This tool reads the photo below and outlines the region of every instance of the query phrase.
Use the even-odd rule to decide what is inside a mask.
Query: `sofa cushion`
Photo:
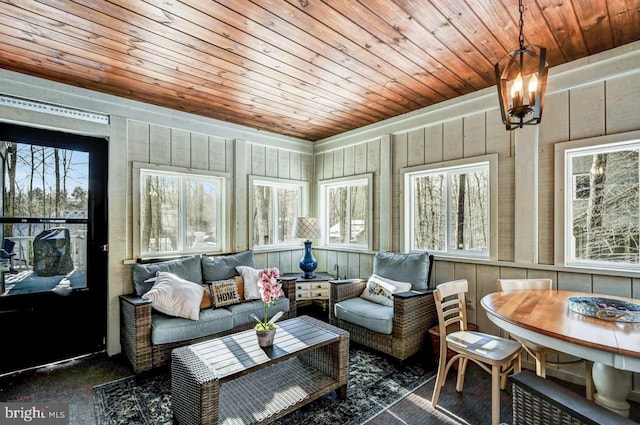
[[[375,274],[372,274],[367,283],[361,295],[361,297],[370,301],[387,306],[393,306],[393,293],[400,292],[405,292],[411,290],[412,284],[408,282],[400,282],[384,278]]]
[[[156,312],[152,313],[151,336],[151,340],[153,345],[183,341],[212,335],[229,330],[233,327],[233,323],[232,314],[224,308],[218,309],[206,309],[199,312],[199,320],[195,321],[169,316]]]
[[[384,252],[379,251],[374,255],[373,273],[386,278],[402,282],[411,282],[413,289],[428,289],[428,281],[430,274],[431,258],[427,252],[404,254]]]
[[[258,285],[259,275],[262,269],[256,269],[252,267],[246,266],[237,266],[236,269],[238,273],[242,276],[244,284],[244,298],[247,300],[260,300],[261,296]]]
[[[203,298],[204,290],[199,283],[190,282],[171,273],[165,272],[159,272],[154,284],[151,289],[141,296],[143,299],[150,300],[153,308],[168,315],[194,320],[198,320],[200,310],[200,306]]]
[[[213,300],[209,285],[207,284],[201,284],[202,287],[204,291],[202,299],[200,305],[200,310],[211,308],[213,305]]]
[[[201,283],[203,281],[202,277],[202,273],[200,265],[200,257],[195,255],[176,260],[164,261],[164,262],[144,264],[135,264],[132,269],[135,290],[137,295],[141,296],[145,293],[150,290],[154,283],[152,279],[159,272],[168,272],[191,282]]]
[[[233,304],[239,303],[240,301],[237,291],[237,287],[235,278],[225,280],[213,282],[211,283],[214,306],[217,308]]]
[[[336,303],[334,307],[334,313],[336,318],[343,320],[379,333],[388,334],[392,334],[393,322],[393,307],[386,306],[369,301],[360,297],[356,297]]]
[[[256,323],[256,320],[249,316],[254,313],[258,318],[263,319],[264,315],[264,303],[261,301],[255,300],[257,301],[247,301],[240,304],[236,304],[225,307],[228,310],[233,314],[233,327],[244,325],[248,323]],[[268,312],[269,319],[279,311],[288,312],[290,303],[288,298],[282,296],[279,300],[275,301],[275,304],[269,307]]]
[[[252,250],[248,250],[236,254],[217,256],[203,256],[201,260],[202,266],[202,273],[205,281],[211,282],[229,279],[240,274],[235,269],[236,266],[246,266],[255,267],[254,254]]]

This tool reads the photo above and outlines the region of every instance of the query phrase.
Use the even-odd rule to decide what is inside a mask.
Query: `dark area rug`
[[[390,359],[363,348],[351,346],[350,353],[349,380],[346,400],[339,400],[333,392],[295,411],[275,422],[279,425],[309,424],[314,425],[351,425],[360,424],[376,415],[435,376],[435,369],[425,367],[419,358],[410,359],[402,366]],[[94,399],[97,424],[102,425],[131,424],[173,424],[170,389],[170,372],[168,368],[162,368],[151,372],[125,378],[94,387]]]

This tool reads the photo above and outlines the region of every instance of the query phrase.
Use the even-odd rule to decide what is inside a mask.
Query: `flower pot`
[[[256,330],[256,333],[258,341],[258,345],[263,348],[268,347],[272,347],[274,339],[276,330],[276,328],[268,330]]]

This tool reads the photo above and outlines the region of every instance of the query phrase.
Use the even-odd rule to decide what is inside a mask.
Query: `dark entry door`
[[[0,352],[0,372],[10,371],[104,350],[106,337],[107,245],[107,140],[0,123],[0,158],[3,170],[0,226],[0,338],[3,342]]]

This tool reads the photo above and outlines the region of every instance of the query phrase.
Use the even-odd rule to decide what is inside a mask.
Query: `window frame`
[[[317,182],[318,192],[318,215],[320,222],[321,232],[320,245],[326,248],[337,250],[362,251],[373,251],[373,173],[366,173],[357,175],[331,179],[321,180]],[[369,204],[367,210],[367,224],[366,228],[367,234],[367,244],[349,243],[330,243],[328,235],[329,229],[328,223],[329,217],[326,207],[329,203],[326,201],[327,189],[333,187],[346,186],[347,188],[358,185],[359,182],[367,185],[367,196]]]
[[[250,175],[247,194],[248,198],[248,239],[251,244],[254,227],[254,222],[252,218],[252,214],[254,210],[254,203],[252,195],[255,183],[259,183],[277,188],[284,188],[299,187],[300,198],[298,200],[298,205],[299,209],[298,216],[304,216],[308,214],[309,197],[309,183],[305,181]],[[279,250],[283,248],[298,248],[301,242],[295,238],[295,241],[288,241],[267,245],[253,245],[252,249],[257,252],[260,251]],[[274,213],[274,219],[277,223],[277,218]]]
[[[626,146],[637,146],[640,150],[640,131],[631,132],[602,136],[559,143],[555,145],[555,213],[554,217],[555,223],[554,264],[559,266],[584,269],[585,268],[606,271],[629,272],[640,272],[640,264],[607,262],[601,261],[577,260],[573,259],[572,250],[573,246],[570,238],[572,234],[572,216],[569,211],[569,205],[574,199],[573,177],[570,173],[569,161],[573,153],[586,153],[609,152],[622,149]]]
[[[156,258],[163,258],[197,254],[219,253],[228,251],[230,244],[229,237],[230,233],[229,229],[230,205],[230,174],[189,168],[146,163],[132,162],[132,183],[133,201],[132,205],[133,213],[133,255],[143,259]],[[212,179],[218,181],[221,193],[218,197],[218,208],[216,230],[218,237],[218,242],[215,249],[189,249],[184,247],[173,251],[153,252],[141,253],[141,200],[142,176],[150,173],[162,175],[191,176],[195,179],[202,180]],[[180,245],[184,243],[184,235],[186,224],[181,217],[179,228]],[[179,216],[184,217],[183,211],[179,211]],[[185,195],[181,191],[181,198]]]
[[[427,251],[439,257],[450,258],[464,258],[478,260],[496,261],[498,257],[498,154],[493,154],[403,168],[400,170],[403,184],[403,200],[401,204],[402,230],[402,239],[401,244],[406,252],[422,252],[428,250],[413,248],[413,230],[412,223],[413,197],[411,185],[411,180],[417,176],[435,173],[440,171],[445,172],[448,180],[448,173],[475,169],[479,167],[488,167],[488,218],[487,223],[488,249],[486,254],[473,251],[449,250],[450,240],[450,213],[449,204],[450,194],[447,189],[446,228],[446,251]]]

